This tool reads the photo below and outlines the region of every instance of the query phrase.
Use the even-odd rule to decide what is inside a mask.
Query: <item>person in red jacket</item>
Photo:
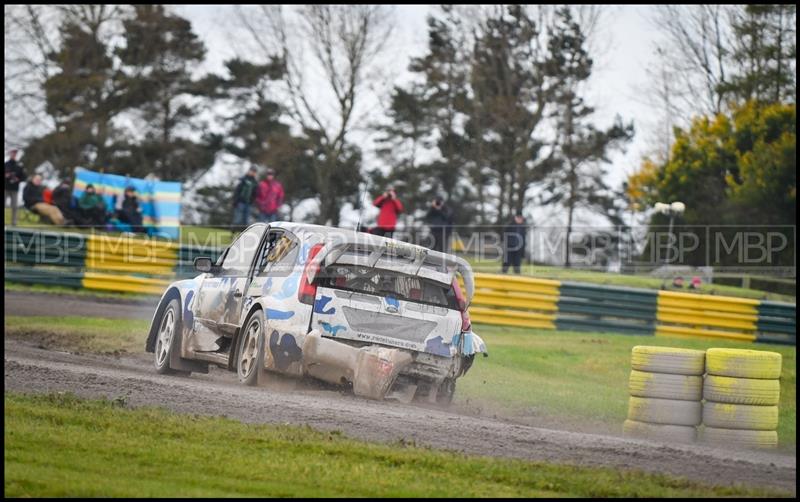
[[[374,200],[373,205],[380,208],[380,212],[377,219],[377,225],[369,230],[370,233],[391,238],[395,229],[397,221],[397,215],[404,210],[402,203],[398,199],[393,187],[389,186],[385,192]]]
[[[284,190],[282,185],[275,177],[275,173],[274,169],[268,168],[266,171],[266,178],[260,182],[258,187],[255,201],[259,212],[259,221],[267,223],[273,222],[278,220],[278,211],[284,200]]]

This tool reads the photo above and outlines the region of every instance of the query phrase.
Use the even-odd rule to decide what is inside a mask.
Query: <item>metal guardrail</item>
[[[476,290],[470,310],[472,322],[496,325],[548,329],[611,332],[640,335],[684,336],[791,344],[796,346],[796,305],[751,299],[580,283],[497,274],[475,273]],[[6,281],[56,285],[111,291],[159,294],[172,279],[194,276],[193,261],[196,256],[218,256],[221,249],[125,237],[49,232],[5,227]]]

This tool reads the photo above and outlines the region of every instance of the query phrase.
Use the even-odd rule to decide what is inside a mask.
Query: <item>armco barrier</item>
[[[792,344],[796,345],[796,305],[750,299],[569,282],[498,274],[475,273],[476,289],[470,311],[472,322],[497,325],[548,329],[615,332],[624,334],[683,336]],[[5,227],[6,281],[45,284],[110,291],[159,294],[171,280],[194,276],[193,261],[196,256],[208,256],[215,260],[222,250],[217,248],[180,245],[173,242],[151,241],[130,237],[51,232]]]
[[[744,341],[755,341],[758,315],[757,308],[760,300],[694,294],[668,291],[660,291],[658,295],[658,303],[656,335],[685,336],[701,336]]]
[[[613,331],[629,334],[649,335],[653,333],[656,317],[657,291],[631,288],[564,282],[561,286],[558,304],[558,316],[556,323],[558,329],[569,330]]]
[[[509,276],[496,274],[475,273],[476,288],[470,311],[471,320],[475,322],[499,325],[556,329],[555,322],[560,281]]]

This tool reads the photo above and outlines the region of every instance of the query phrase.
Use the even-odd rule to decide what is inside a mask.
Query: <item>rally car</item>
[[[392,239],[350,230],[289,222],[253,223],[215,260],[204,256],[194,259],[194,269],[201,273],[192,279],[173,282],[163,294],[155,311],[145,349],[153,354],[158,373],[207,373],[209,362],[236,372],[242,384],[255,385],[273,372],[302,377],[308,376],[351,388],[355,395],[376,399],[393,398],[406,402],[416,399],[446,404],[453,399],[456,379],[466,374],[478,352],[487,355],[485,343],[472,330],[467,309],[475,288],[471,267],[461,258]]]

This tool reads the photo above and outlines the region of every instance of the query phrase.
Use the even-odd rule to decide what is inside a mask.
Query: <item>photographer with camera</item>
[[[397,219],[397,215],[405,209],[399,200],[393,187],[389,186],[384,193],[374,200],[373,205],[380,208],[376,226],[369,230],[370,233],[391,238],[396,227]]]

